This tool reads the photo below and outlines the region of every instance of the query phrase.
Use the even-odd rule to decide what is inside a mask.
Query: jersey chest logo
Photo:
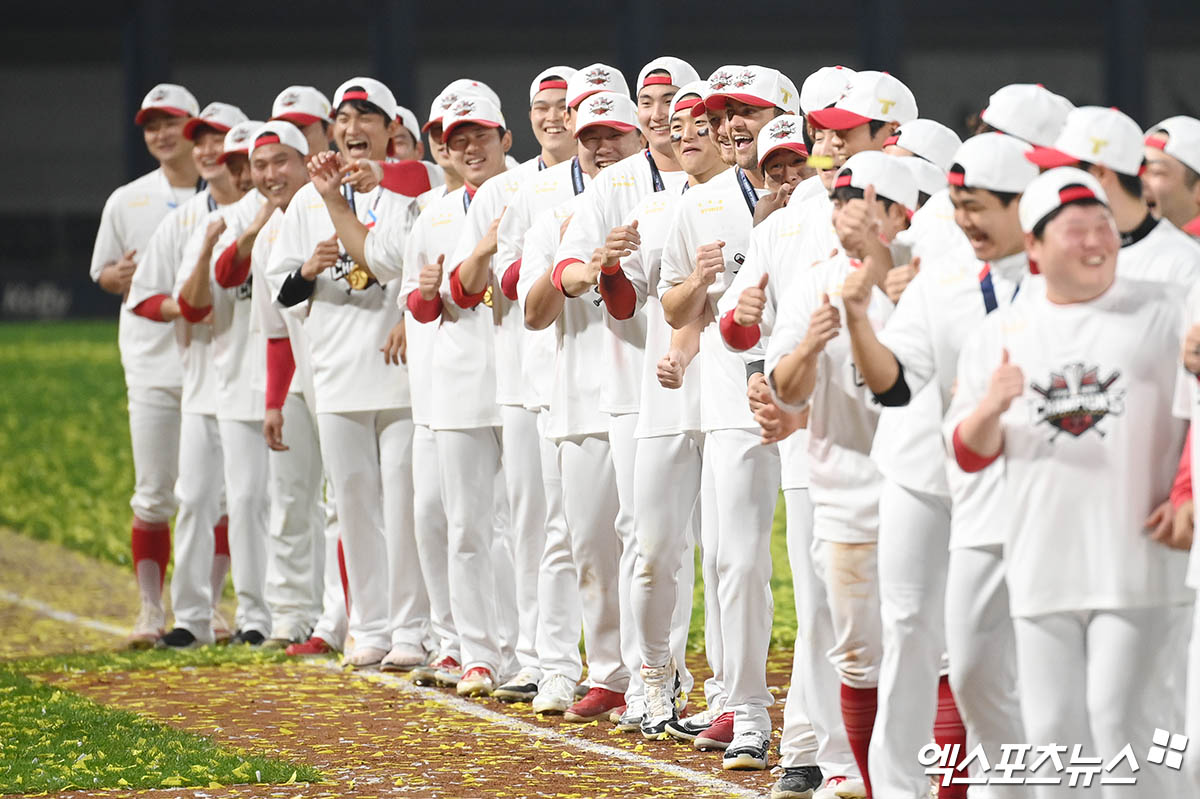
[[[1042,398],[1033,406],[1034,422],[1047,423],[1053,428],[1052,441],[1063,431],[1077,438],[1092,429],[1103,438],[1106,433],[1098,426],[1107,415],[1120,416],[1124,411],[1125,389],[1113,388],[1121,373],[1116,369],[1104,379],[1099,378],[1099,367],[1076,362],[1066,365],[1060,372],[1051,372],[1049,381],[1043,386],[1031,381],[1031,388]]]

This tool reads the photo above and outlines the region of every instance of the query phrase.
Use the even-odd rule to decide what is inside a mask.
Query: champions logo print
[[[1031,383],[1031,388],[1044,399],[1033,407],[1034,422],[1046,422],[1055,428],[1051,441],[1063,431],[1077,438],[1093,428],[1101,437],[1105,433],[1098,426],[1107,415],[1121,415],[1124,411],[1125,390],[1111,388],[1121,375],[1118,369],[1102,380],[1099,376],[1099,367],[1073,363],[1065,366],[1061,372],[1052,372],[1047,386]]]
[[[720,91],[732,84],[735,77],[726,71],[721,71],[714,74],[711,78],[709,84],[710,89],[715,92]]]
[[[451,93],[452,94],[443,95],[440,104],[443,111],[450,109],[459,99],[457,94]]]
[[[785,120],[777,125],[770,135],[772,139],[783,139],[795,136],[796,132],[796,126],[794,120]]]
[[[585,79],[589,84],[597,86],[611,82],[611,76],[609,72],[601,68],[594,68],[585,74]]]
[[[600,97],[595,99],[591,105],[591,113],[596,116],[603,116],[609,114],[613,109],[613,101],[607,97]]]
[[[296,104],[299,99],[295,92],[287,92],[280,99],[280,103],[281,107],[290,107]]]
[[[457,104],[454,108],[449,111],[450,115],[458,117],[464,117],[474,112],[475,108],[475,103],[469,100],[463,100]]]
[[[750,85],[755,81],[756,77],[755,73],[750,70],[743,70],[734,80],[732,85],[736,88],[743,88]]]

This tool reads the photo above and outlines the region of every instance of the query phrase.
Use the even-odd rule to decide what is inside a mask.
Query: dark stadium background
[[[622,0],[549,4],[519,0],[377,0],[373,2],[135,0],[93,3],[6,3],[0,35],[0,151],[7,153],[0,195],[0,320],[114,315],[117,301],[93,286],[87,276],[92,244],[102,203],[113,188],[152,167],[132,118],[145,91],[166,79],[189,86],[202,105],[217,99],[238,104],[253,118],[265,118],[274,95],[288,83],[313,84],[329,95],[347,77],[365,73],[384,80],[423,122],[436,91],[456,77],[473,77],[489,83],[501,96],[515,137],[514,155],[524,159],[536,151],[525,117],[528,82],[543,66],[604,61],[621,68],[631,82],[642,64],[657,54],[686,57],[703,76],[722,63],[756,63],[780,67],[798,83],[820,64],[891,70],[914,90],[922,113],[961,130],[994,89],[1009,82],[1041,82],[1079,104],[1117,105],[1145,126],[1173,113],[1200,114],[1200,0],[1012,0],[1002,3],[937,0],[743,0],[739,2]]]

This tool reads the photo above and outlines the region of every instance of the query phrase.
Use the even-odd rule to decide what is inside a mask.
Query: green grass
[[[40,662],[32,661],[0,665],[0,794],[107,788],[217,787],[228,784],[310,782],[321,780],[321,774],[313,768],[220,748],[210,739],[154,722],[132,713],[110,709],[74,693],[29,678],[21,671]]]
[[[0,324],[0,372],[7,378],[0,396],[0,518],[0,524],[119,565],[129,563],[129,500],[134,480],[123,377],[116,342],[116,322],[20,323]],[[794,642],[796,623],[784,534],[783,499],[776,510],[771,546],[773,561],[772,585],[775,601],[774,645],[787,647]],[[696,649],[703,646],[703,591],[698,562],[690,641]]]
[[[185,650],[155,649],[107,651],[23,658],[0,662],[0,669],[26,674],[44,674],[64,672],[93,672],[102,673],[134,671],[152,669],[173,669],[224,666],[236,667],[257,664],[294,662],[281,650],[238,646],[205,646]]]

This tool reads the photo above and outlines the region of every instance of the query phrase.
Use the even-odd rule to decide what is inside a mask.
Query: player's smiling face
[[[387,118],[381,113],[370,111],[364,112],[350,102],[344,102],[338,109],[333,128],[335,145],[342,154],[352,159],[367,158],[373,160],[382,160],[387,157],[388,142],[393,132]]]
[[[568,122],[565,89],[550,88],[539,91],[534,97],[529,114],[531,126],[536,139],[541,147],[547,151],[572,150],[573,125]]]
[[[163,112],[151,113],[143,127],[144,139],[148,150],[155,159],[161,162],[173,160],[183,155],[192,147],[192,143],[184,137],[183,130],[188,120],[184,117],[173,116]]]
[[[286,208],[292,197],[298,189],[309,181],[303,158],[297,150],[280,143],[262,145],[254,149],[250,164],[254,185],[273,206],[280,208]]]
[[[992,261],[1020,252],[1024,247],[1024,237],[1020,227],[1018,212],[1019,200],[1014,198],[1007,206],[992,191],[950,186],[950,198],[953,204],[955,221],[969,241],[977,258],[984,261]]]
[[[798,152],[787,148],[780,148],[771,154],[763,163],[762,167],[767,189],[772,190],[777,190],[786,183],[793,188],[813,172],[807,166],[807,157]]]
[[[737,165],[746,170],[757,170],[757,146],[756,141],[759,130],[776,116],[776,108],[768,106],[755,106],[728,98],[725,105],[726,132],[732,143]]]
[[[210,182],[227,173],[226,166],[218,161],[223,151],[224,139],[225,134],[205,125],[197,128],[194,134],[192,156],[201,177],[205,180]]]
[[[705,110],[705,114],[709,123],[709,133],[716,143],[723,163],[733,167],[736,163],[736,153],[732,141],[729,137],[727,123],[723,112]]]
[[[638,130],[623,132],[607,125],[590,125],[579,134],[581,149],[587,150],[597,170],[603,169],[638,152],[643,147],[644,139]]]
[[[694,117],[690,108],[677,112],[671,120],[671,144],[676,160],[689,176],[702,177],[724,168],[720,152],[712,136],[709,135],[707,117]]]
[[[1120,249],[1119,235],[1111,212],[1104,205],[1075,203],[1065,206],[1046,226],[1040,239],[1027,233],[1026,244],[1030,259],[1045,277],[1048,298],[1057,303],[1085,302],[1101,295],[1111,286],[1115,277],[1117,257]]]
[[[402,125],[392,138],[392,157],[401,160],[420,160],[424,154],[424,148],[420,141],[414,138],[411,132]]]
[[[639,124],[651,147],[660,151],[668,151],[670,147],[670,128],[669,111],[671,103],[678,90],[676,86],[665,84],[651,84],[638,91],[638,116]]]
[[[1186,224],[1200,213],[1200,181],[1188,182],[1192,176],[1183,163],[1168,155],[1159,148],[1147,146],[1145,150],[1146,168],[1142,175],[1143,195],[1155,217],[1167,219],[1178,226]]]
[[[511,133],[492,127],[471,123],[454,126],[446,140],[453,169],[470,185],[476,187],[505,169],[505,154],[511,146]]]
[[[874,136],[872,136],[869,122],[855,127],[843,130],[827,130],[829,137],[835,168],[840,168],[848,158],[860,152],[875,150],[882,150],[884,142],[892,135],[899,126],[895,123],[888,123],[881,126]]]

